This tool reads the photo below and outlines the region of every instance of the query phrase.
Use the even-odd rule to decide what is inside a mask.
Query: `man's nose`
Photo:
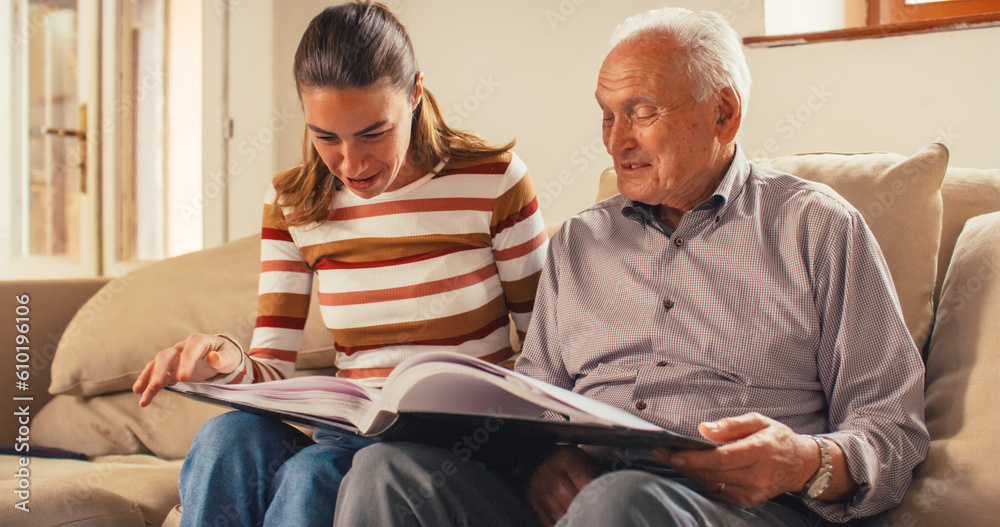
[[[621,119],[616,121],[609,127],[605,128],[604,135],[604,142],[609,154],[613,156],[619,155],[624,151],[635,146],[634,131],[632,124],[627,119]]]

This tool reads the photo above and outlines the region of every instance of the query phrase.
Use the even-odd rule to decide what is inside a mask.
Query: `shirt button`
[[[639,410],[644,410],[646,407],[646,403],[642,400],[640,400],[635,403],[635,408]]]
[[[660,361],[655,365],[658,367],[664,367],[668,365],[667,361]]]
[[[682,246],[683,242],[683,238],[677,238],[675,239],[675,243],[678,247]]]
[[[669,299],[664,299],[662,304],[665,310],[670,310],[673,306],[674,308],[674,303],[671,299],[667,298]]]

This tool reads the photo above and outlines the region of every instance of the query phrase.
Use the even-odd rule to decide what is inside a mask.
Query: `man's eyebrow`
[[[648,104],[658,106],[660,105],[654,98],[646,96],[636,96],[628,99],[624,102],[624,107],[629,108],[633,108],[639,105]],[[597,91],[594,95],[598,105],[604,106],[604,104]]]
[[[360,136],[368,133],[382,126],[387,123],[387,120],[382,120],[371,125],[359,131],[354,134],[356,136]],[[312,124],[307,123],[307,127],[315,132],[319,134],[327,135],[336,137],[337,134],[330,132]]]

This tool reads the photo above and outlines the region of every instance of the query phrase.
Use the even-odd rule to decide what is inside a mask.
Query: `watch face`
[[[811,498],[816,498],[824,492],[832,481],[833,474],[829,472],[821,475],[810,487],[808,491],[808,496]]]

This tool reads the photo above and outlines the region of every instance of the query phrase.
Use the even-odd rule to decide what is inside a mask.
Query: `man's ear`
[[[734,141],[740,128],[742,117],[741,113],[742,104],[739,94],[731,87],[725,87],[718,92],[716,96],[717,103],[715,107],[716,113],[716,134],[721,144],[727,144]]]

